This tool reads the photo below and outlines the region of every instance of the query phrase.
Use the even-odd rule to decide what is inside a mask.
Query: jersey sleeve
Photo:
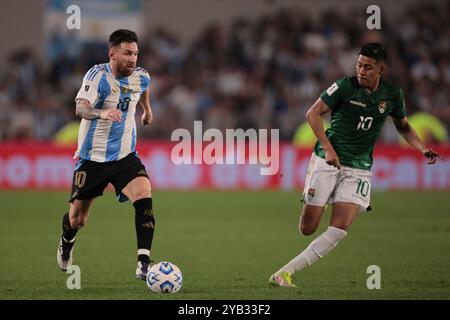
[[[338,80],[332,84],[329,88],[322,92],[320,98],[326,103],[329,108],[334,109],[341,104],[351,88],[350,80],[345,77]]]
[[[397,98],[394,103],[394,107],[392,111],[390,112],[390,116],[400,119],[404,118],[406,116],[405,101],[402,89],[400,87],[399,89],[399,93]]]
[[[140,75],[141,89],[142,93],[148,90],[150,84],[150,80],[151,80],[150,76],[147,70],[143,69]]]
[[[99,93],[99,83],[102,73],[100,67],[96,65],[87,72],[83,79],[82,85],[75,99],[75,100],[80,99],[85,99],[89,101],[92,106],[98,97]]]

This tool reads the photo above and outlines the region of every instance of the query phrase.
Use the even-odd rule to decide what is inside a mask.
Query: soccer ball
[[[147,273],[146,282],[151,291],[158,293],[175,293],[179,291],[182,285],[182,273],[178,267],[174,263],[166,262],[160,262],[152,266]]]

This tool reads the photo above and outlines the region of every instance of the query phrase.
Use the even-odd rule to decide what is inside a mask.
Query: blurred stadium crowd
[[[203,120],[203,128],[279,128],[281,139],[291,140],[300,124],[304,122],[306,111],[324,89],[344,75],[353,75],[358,49],[364,41],[382,41],[388,49],[389,65],[385,78],[402,87],[404,91],[409,115],[422,111],[435,116],[446,128],[450,128],[450,71],[449,50],[450,28],[447,20],[450,15],[450,2],[444,1],[441,6],[425,4],[411,7],[391,20],[383,19],[381,32],[366,29],[366,16],[360,12],[329,10],[313,20],[307,12],[285,9],[254,20],[244,18],[235,20],[230,26],[210,25],[201,30],[194,41],[182,45],[176,35],[161,27],[140,36],[140,55],[138,64],[148,69],[152,78],[151,87],[151,100],[155,119],[151,127],[139,128],[140,138],[169,139],[173,130],[180,127],[192,128],[194,120]],[[42,140],[53,139],[56,133],[66,124],[76,120],[74,99],[85,73],[93,64],[107,62],[107,43],[88,43],[81,47],[72,46],[69,39],[53,39],[59,47],[44,64],[36,54],[25,49],[11,54],[0,74],[0,140],[38,139]],[[384,142],[399,141],[395,132],[389,124],[382,133]]]

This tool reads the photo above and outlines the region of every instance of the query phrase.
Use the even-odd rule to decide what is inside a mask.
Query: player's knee
[[[304,215],[300,218],[299,229],[300,234],[307,236],[313,234],[316,230],[318,225],[319,224],[314,221],[310,219],[306,219]]]
[[[134,196],[135,202],[141,200],[148,198],[152,197],[151,196],[151,195],[150,191],[137,191],[139,192],[135,192],[133,196]]]
[[[87,220],[79,217],[76,218],[70,220],[70,221],[72,229],[79,229],[83,227],[86,224]]]
[[[312,234],[317,230],[323,211],[323,207],[315,207],[307,205],[305,205],[302,210],[302,211],[299,224],[299,232],[303,235],[307,236]]]
[[[306,236],[310,235],[314,233],[316,229],[315,226],[310,225],[303,223],[301,223],[299,227],[299,231],[301,234]]]
[[[151,198],[151,189],[149,184],[144,187],[138,188],[138,189],[133,191],[133,193],[134,203],[140,200],[148,198]]]
[[[70,223],[72,228],[75,229],[79,229],[86,225],[88,218],[88,212],[86,212],[82,211],[77,213],[72,216],[70,216]]]

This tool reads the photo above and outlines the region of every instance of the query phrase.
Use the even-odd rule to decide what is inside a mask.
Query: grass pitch
[[[67,210],[68,192],[11,192],[1,190],[0,195],[0,299],[237,299],[450,299],[450,198],[448,192],[403,192],[373,193],[372,199],[373,212],[359,217],[351,227],[348,236],[325,258],[295,276],[296,289],[271,287],[266,283],[272,273],[306,247],[327,225],[330,213],[324,215],[320,228],[313,236],[305,237],[298,234],[299,202],[300,195],[296,192],[156,192],[153,196],[156,227],[152,256],[156,261],[167,260],[179,265],[183,273],[184,283],[180,292],[173,295],[159,295],[150,293],[144,282],[134,279],[136,246],[134,228],[134,211],[130,203],[119,204],[110,191],[95,201],[88,224],[78,233],[73,262],[81,268],[81,290],[68,290],[65,284],[69,275],[60,271],[56,263],[56,251],[61,229],[61,217]],[[369,275],[366,271],[371,264],[381,267],[381,290],[369,290],[365,284]]]

